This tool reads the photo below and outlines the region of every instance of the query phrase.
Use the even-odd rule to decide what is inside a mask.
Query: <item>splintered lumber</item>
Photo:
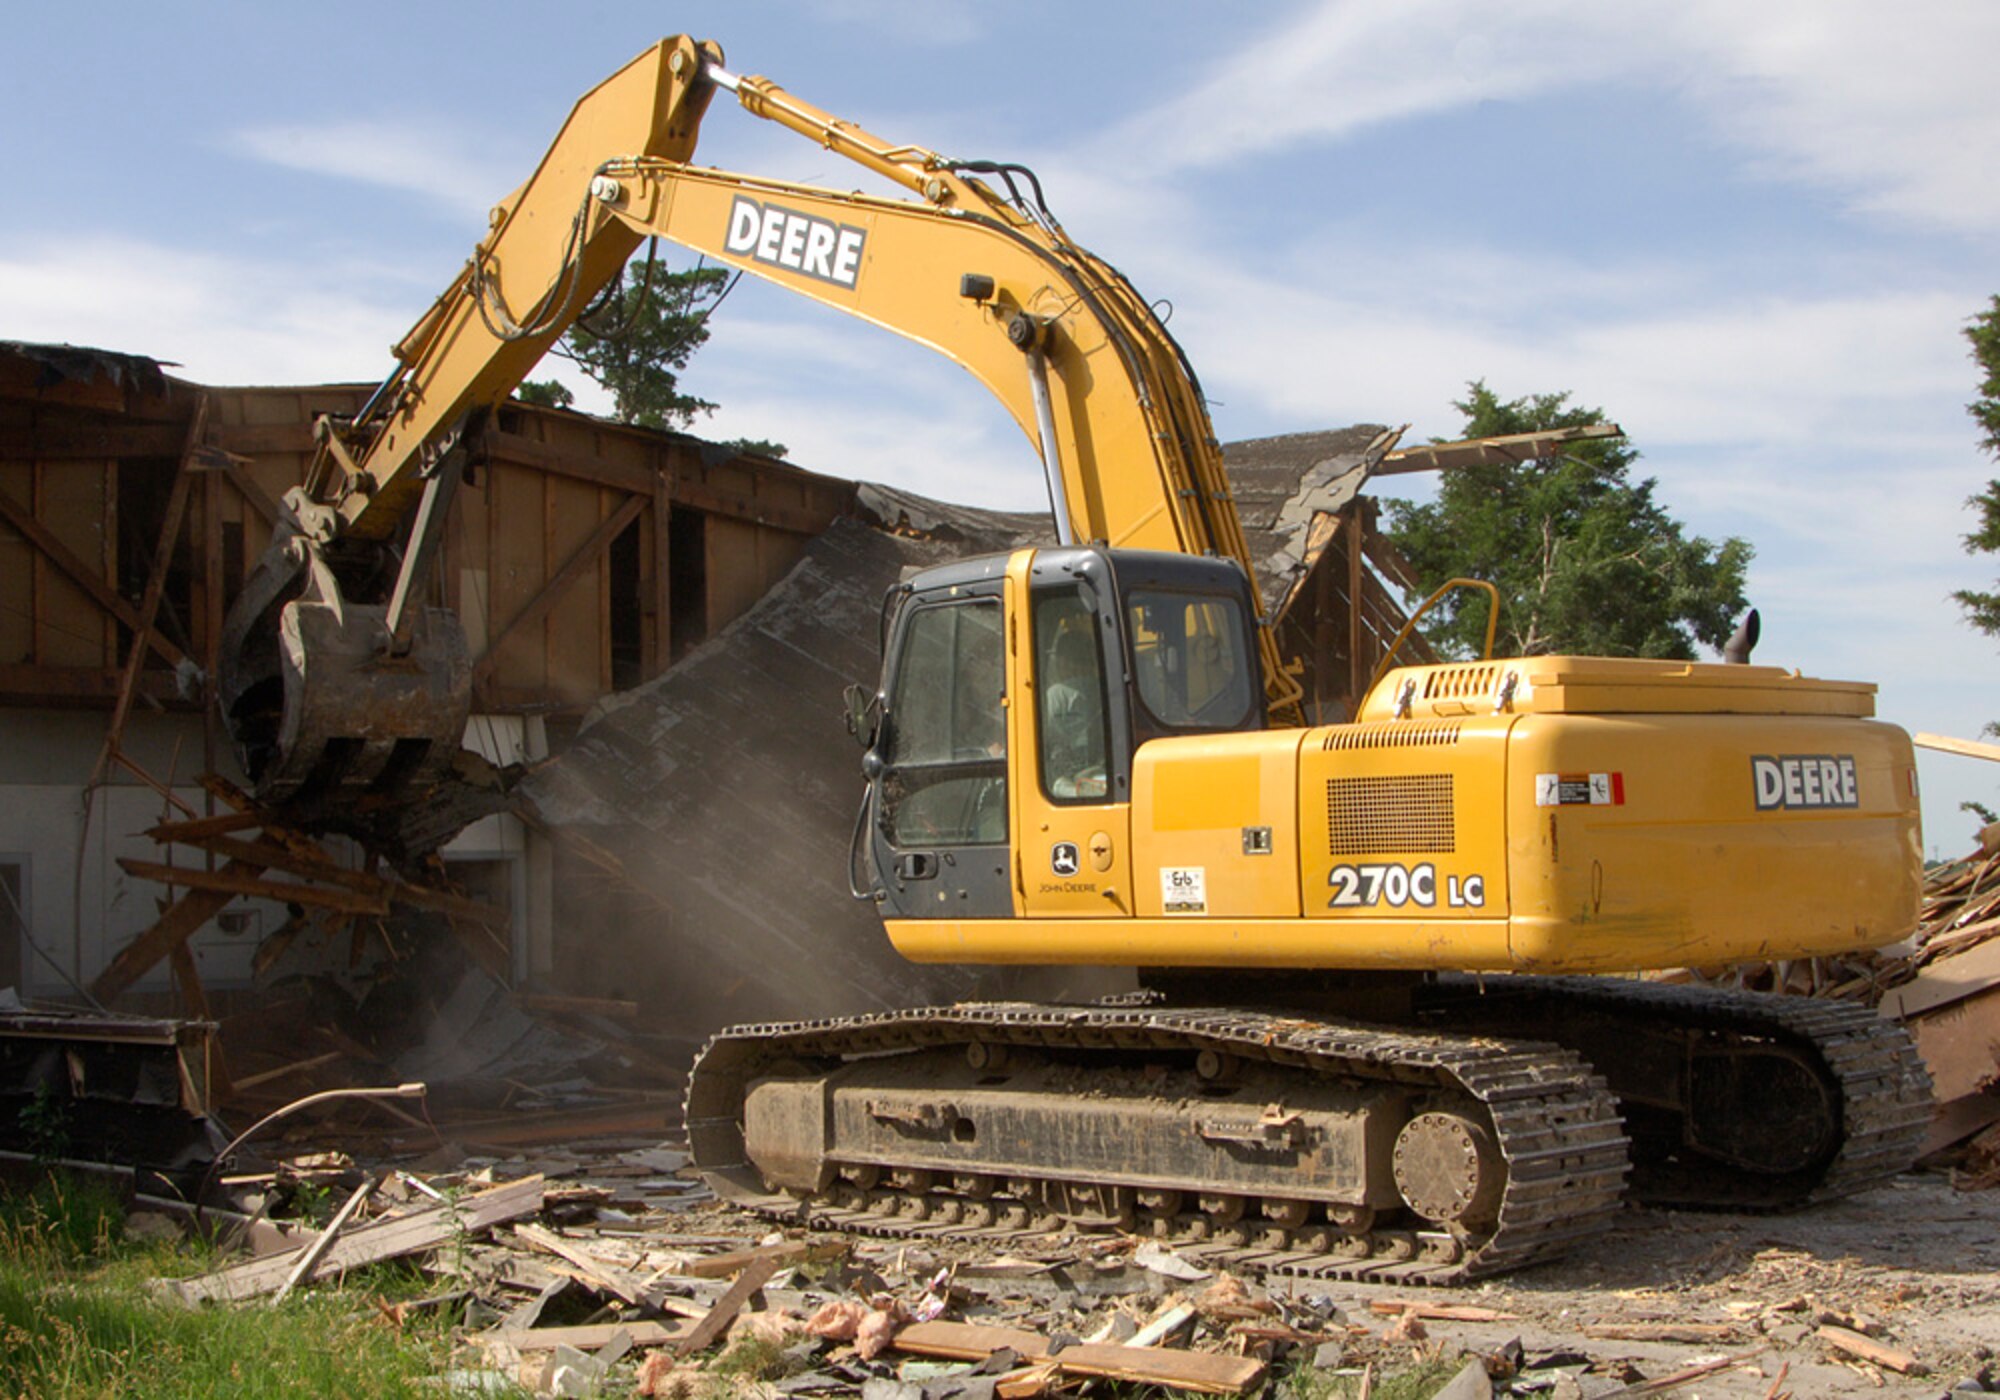
[[[260,813],[233,811],[210,816],[157,824],[145,833],[158,844],[194,844],[210,836],[224,835],[262,827],[265,821]]]
[[[1695,1324],[1661,1323],[1623,1324],[1594,1323],[1584,1325],[1581,1330],[1585,1337],[1598,1340],[1692,1343],[1712,1343],[1730,1340],[1740,1335],[1741,1329],[1733,1324]]]
[[[1409,1300],[1379,1299],[1369,1302],[1370,1310],[1377,1314],[1387,1316],[1413,1315],[1421,1319],[1469,1322],[1493,1322],[1519,1320],[1519,1314],[1471,1305],[1436,1304]]]
[[[1196,1310],[1191,1303],[1182,1303],[1168,1310],[1150,1322],[1125,1341],[1123,1345],[1130,1347],[1149,1347],[1161,1342],[1195,1318]]]
[[[290,1075],[308,1072],[347,1057],[347,1052],[340,1050],[333,1050],[302,1060],[292,1062],[233,1080],[234,1091],[240,1093]]]
[[[519,1352],[551,1351],[563,1345],[589,1353],[607,1344],[620,1332],[628,1333],[634,1346],[639,1348],[673,1345],[685,1338],[692,1329],[688,1322],[626,1321],[617,1323],[541,1328],[503,1328],[477,1334],[475,1339],[483,1343],[506,1345]]]
[[[688,1355],[701,1351],[716,1341],[754,1294],[778,1272],[779,1265],[769,1258],[754,1260],[745,1267],[730,1287],[704,1317],[697,1322],[686,1336],[672,1345],[677,1354]]]
[[[1814,1335],[1840,1351],[1901,1374],[1921,1375],[1927,1370],[1913,1354],[1880,1342],[1850,1328],[1827,1324],[1817,1328]]]
[[[267,880],[243,872],[245,862],[234,862],[214,872],[188,867],[177,867],[120,856],[117,863],[130,875],[167,885],[326,908],[339,912],[381,915],[387,913],[387,903],[377,895],[294,882]]]
[[[719,1278],[731,1276],[757,1260],[769,1260],[774,1266],[783,1267],[844,1252],[847,1246],[841,1241],[815,1243],[792,1241],[783,1243],[704,1257],[692,1261],[677,1271],[681,1276],[697,1278]]]
[[[1991,744],[1935,734],[1919,732],[1911,736],[1913,745],[1958,755],[2000,761],[2000,745]]]
[[[506,1222],[534,1214],[542,1208],[544,1181],[538,1174],[450,1202],[383,1219],[346,1231],[302,1282],[344,1270],[425,1251]],[[206,1301],[236,1301],[277,1291],[297,1264],[304,1250],[294,1250],[272,1255],[182,1281],[162,1283],[160,1291],[191,1304]]]
[[[1010,1349],[1028,1362],[1046,1363],[1073,1377],[1098,1377],[1217,1394],[1241,1394],[1262,1380],[1266,1364],[1256,1359],[1155,1347],[1101,1344],[1074,1344],[1052,1352],[1047,1337],[1020,1329],[936,1321],[912,1324],[898,1332],[892,1345],[899,1351],[956,1360],[982,1360],[999,1350]]]
[[[336,1241],[349,1220],[374,1191],[377,1183],[376,1178],[370,1176],[354,1191],[321,1233],[301,1253],[296,1263],[287,1275],[272,1300],[274,1305],[282,1303],[300,1281],[312,1272]]]
[[[1026,1360],[1046,1359],[1048,1352],[1047,1339],[1034,1331],[1000,1326],[936,1321],[907,1325],[897,1334],[894,1345],[898,1350],[950,1360],[979,1361],[1001,1350],[1011,1350]]]
[[[514,1234],[532,1246],[564,1260],[573,1266],[585,1281],[602,1293],[608,1293],[633,1306],[649,1306],[643,1282],[627,1271],[597,1258],[581,1247],[538,1225],[522,1224],[514,1227]]]
[[[185,845],[236,861],[258,865],[309,880],[321,881],[367,894],[380,894],[387,884],[382,877],[342,866],[327,856],[299,854],[272,840],[248,840],[225,834],[175,837],[171,844]],[[231,818],[240,818],[245,814],[226,814]]]
[[[1695,1364],[1664,1376],[1634,1383],[1619,1389],[1602,1393],[1597,1400],[1623,1400],[1627,1397],[1638,1397],[1664,1394],[1712,1374],[1745,1365],[1763,1352],[1765,1348],[1760,1346],[1742,1353]]]

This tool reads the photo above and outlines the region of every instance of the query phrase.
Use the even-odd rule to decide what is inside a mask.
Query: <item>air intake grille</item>
[[[1452,775],[1446,774],[1420,774],[1400,776],[1335,778],[1328,781],[1329,852],[1335,856],[1391,852],[1454,853],[1455,827]]]
[[[1450,699],[1466,699],[1492,694],[1504,668],[1498,665],[1485,664],[1442,668],[1429,673],[1426,678],[1423,698],[1427,700]]]
[[[1325,740],[1324,751],[1370,749],[1421,746],[1443,746],[1457,744],[1461,727],[1456,724],[1434,724],[1424,725],[1396,724],[1379,726],[1344,726],[1335,728]]]

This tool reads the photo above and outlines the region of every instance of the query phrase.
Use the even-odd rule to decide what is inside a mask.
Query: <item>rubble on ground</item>
[[[187,1306],[256,1306],[286,1292],[358,1285],[353,1270],[398,1258],[418,1264],[434,1282],[414,1301],[372,1304],[389,1327],[432,1307],[450,1310],[456,1345],[449,1394],[513,1387],[549,1396],[859,1396],[903,1400],[1066,1394],[1322,1395],[1412,1370],[1437,1378],[1423,1396],[1811,1396],[1862,1385],[1892,1395],[1962,1394],[1991,1382],[2000,1305],[2000,1241],[1937,1178],[1911,1179],[1807,1217],[1772,1220],[1635,1211],[1619,1234],[1573,1259],[1470,1289],[1426,1294],[1391,1285],[1258,1276],[1202,1267],[1202,1249],[1116,1234],[1020,1235],[940,1230],[923,1239],[877,1240],[781,1228],[714,1200],[675,1146],[615,1139],[509,1155],[358,1163],[326,1154],[227,1179],[228,1204],[211,1203],[204,1223],[237,1245],[212,1271],[156,1287]],[[327,1225],[246,1231],[282,1197],[286,1175],[315,1174]],[[134,1229],[168,1204],[138,1199]]]

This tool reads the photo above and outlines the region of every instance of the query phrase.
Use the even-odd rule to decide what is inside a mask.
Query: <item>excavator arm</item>
[[[288,519],[232,615],[222,696],[248,770],[265,797],[386,788],[435,776],[455,752],[470,698],[463,639],[449,615],[417,607],[466,448],[491,408],[503,401],[649,236],[663,237],[925,345],[966,368],[1005,406],[1042,455],[1059,540],[1232,557],[1255,576],[1196,376],[1153,309],[1116,269],[1069,240],[1024,167],[954,162],[923,148],[889,143],[795,98],[767,80],[730,74],[717,47],[681,36],[656,45],[581,99],[532,177],[494,210],[490,229],[459,276],[396,347],[397,369],[354,420],[318,424],[318,450],[302,485],[287,494]],[[885,198],[774,181],[691,165],[701,119],[717,90],[733,91],[747,112],[779,123],[911,191],[912,198]],[[1269,704],[1296,721],[1299,690],[1266,631],[1261,641]]]

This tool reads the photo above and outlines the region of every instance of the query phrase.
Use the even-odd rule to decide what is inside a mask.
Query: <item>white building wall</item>
[[[155,922],[171,892],[157,882],[130,876],[116,863],[121,856],[161,864],[169,853],[145,834],[151,826],[186,815],[120,765],[93,794],[85,824],[84,783],[102,748],[108,717],[102,710],[0,709],[0,857],[25,863],[25,931],[20,968],[0,968],[0,985],[16,984],[30,997],[74,998],[72,982],[87,986],[136,935]],[[134,713],[128,722],[122,749],[197,814],[207,813],[209,798],[191,779],[204,766],[204,730],[197,716]],[[256,941],[285,917],[283,907],[266,901],[238,901],[239,916],[204,926],[191,945],[204,983],[219,987],[247,984]],[[148,971],[135,989],[163,992],[171,987],[171,970],[163,963]],[[185,865],[202,858],[185,848],[176,848],[173,862]]]
[[[154,923],[174,893],[158,882],[129,875],[116,863],[120,857],[186,866],[209,863],[189,847],[162,847],[145,834],[150,827],[186,816],[125,768],[116,766],[92,798],[87,828],[84,822],[84,783],[103,743],[108,716],[103,710],[0,709],[0,863],[20,864],[25,931],[19,968],[0,966],[0,987],[17,986],[25,997],[74,999],[73,982],[86,987],[131,940]],[[546,843],[511,816],[493,816],[472,825],[444,849],[445,860],[502,861],[510,867],[509,892],[515,916],[511,939],[516,977],[526,977],[548,961],[550,900]],[[204,731],[199,715],[136,713],[129,720],[122,748],[152,777],[165,784],[197,815],[211,811],[209,796],[190,779],[204,768]],[[251,960],[260,941],[286,921],[287,910],[277,901],[238,899],[190,940],[203,984],[214,991],[251,985]],[[474,716],[466,743],[500,764],[530,760],[547,754],[541,722],[510,716]],[[171,968],[162,960],[134,985],[139,992],[171,991]],[[225,742],[216,757],[223,772],[234,773]],[[336,853],[355,855],[345,842],[333,842]]]

